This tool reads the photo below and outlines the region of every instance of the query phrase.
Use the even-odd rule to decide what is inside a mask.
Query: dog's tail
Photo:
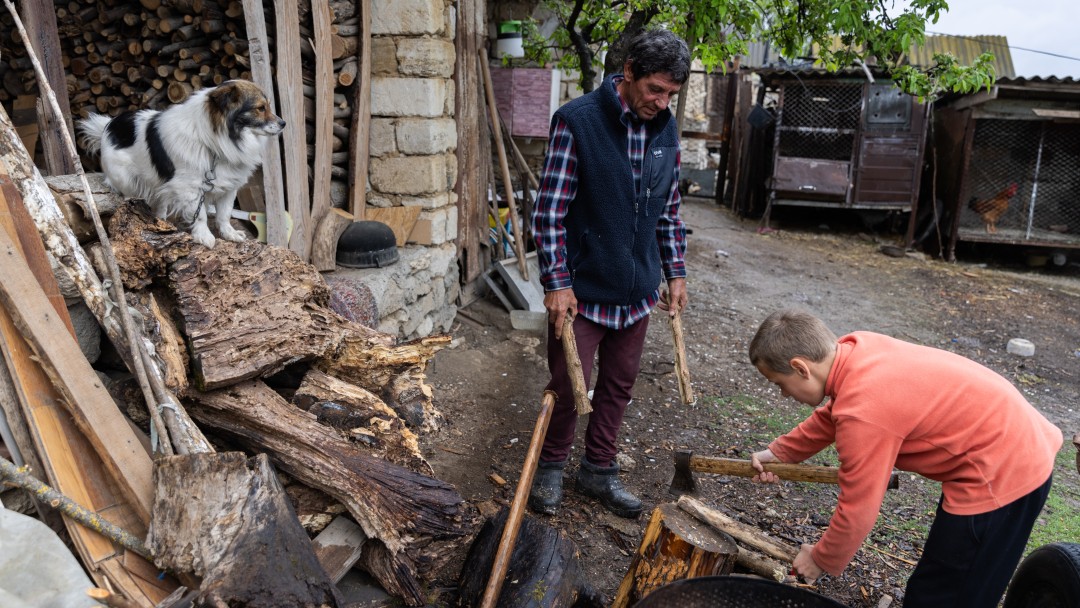
[[[80,139],[87,153],[91,155],[97,154],[100,150],[105,131],[112,118],[106,115],[90,114],[88,118],[79,121],[78,128],[81,135]]]

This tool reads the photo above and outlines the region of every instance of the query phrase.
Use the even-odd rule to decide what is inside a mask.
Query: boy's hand
[[[813,559],[811,553],[816,545],[812,544],[802,544],[799,552],[793,562],[793,568],[798,575],[809,582],[814,582],[824,574],[824,570],[819,567]]]
[[[763,463],[776,462],[780,460],[768,449],[751,454],[751,465],[760,473],[751,478],[752,482],[757,483],[778,483],[781,479],[774,473],[765,471]]]

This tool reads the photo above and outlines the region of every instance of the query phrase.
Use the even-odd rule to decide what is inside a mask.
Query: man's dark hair
[[[628,46],[627,60],[631,62],[631,71],[635,79],[643,78],[655,73],[665,72],[677,83],[684,83],[689,76],[690,64],[690,52],[685,41],[667,29],[656,28],[642,31],[633,37]]]

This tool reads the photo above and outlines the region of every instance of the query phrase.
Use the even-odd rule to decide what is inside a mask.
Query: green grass
[[[1055,542],[1080,542],[1080,477],[1077,472],[1076,449],[1066,440],[1056,459],[1053,484],[1045,506],[1032,531],[1024,555],[1043,545]]]
[[[712,425],[711,439],[717,440],[730,429],[724,428],[733,420],[748,419],[750,423],[749,436],[742,438],[751,440],[746,447],[760,449],[753,446],[764,446],[777,437],[786,433],[798,425],[812,412],[812,408],[787,400],[777,404],[757,396],[737,394],[726,397],[702,397],[704,402],[718,410],[717,422]],[[830,446],[807,462],[811,464],[837,466],[839,462],[834,446]],[[721,444],[727,442],[719,440]]]

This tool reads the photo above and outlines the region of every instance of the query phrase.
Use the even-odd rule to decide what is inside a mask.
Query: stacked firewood
[[[90,113],[114,115],[128,110],[159,109],[184,101],[193,91],[232,79],[252,79],[244,5],[258,0],[81,0],[55,0],[56,18],[72,116],[85,117]],[[343,206],[347,191],[349,138],[353,99],[352,87],[358,80],[359,17],[356,0],[333,0],[329,2],[332,27],[331,47],[334,81],[332,196],[335,205]],[[37,96],[37,85],[31,62],[15,31],[9,13],[0,10],[0,76],[0,101],[9,102],[21,96]],[[309,159],[314,157],[315,52],[310,0],[300,0],[297,17],[286,21],[299,28]],[[280,2],[262,1],[271,54],[275,53],[274,11]]]

